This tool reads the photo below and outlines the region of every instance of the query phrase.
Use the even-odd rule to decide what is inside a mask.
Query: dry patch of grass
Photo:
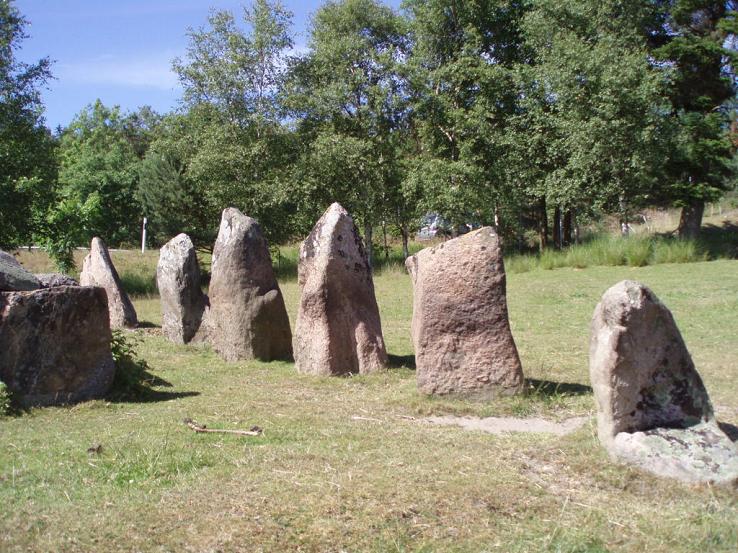
[[[376,287],[388,349],[397,367],[376,375],[345,378],[316,378],[295,374],[293,363],[224,363],[206,347],[171,345],[152,328],[138,330],[144,341],[140,352],[157,376],[169,383],[146,402],[90,402],[69,408],[38,409],[0,422],[3,444],[0,453],[0,551],[491,551],[534,552],[669,551],[734,551],[738,549],[738,496],[735,491],[688,486],[647,476],[610,462],[597,443],[593,417],[583,428],[565,437],[537,434],[493,435],[425,424],[412,419],[431,414],[542,416],[554,420],[594,414],[587,370],[588,324],[595,304],[606,288],[625,277],[645,282],[671,308],[713,398],[729,422],[738,423],[738,335],[738,261],[693,264],[533,271],[509,276],[508,293],[511,323],[531,389],[527,397],[501,399],[488,404],[421,397],[415,390],[410,329],[412,305],[410,277],[391,268],[377,276]],[[264,427],[262,437],[193,434],[181,421],[186,417],[219,428]],[[161,321],[156,297],[135,299],[140,319],[155,325]],[[299,291],[293,278],[282,284],[292,322],[295,318]],[[103,445],[100,454],[86,452],[95,444]]]

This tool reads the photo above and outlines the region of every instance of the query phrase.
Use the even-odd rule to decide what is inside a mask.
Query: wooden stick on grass
[[[250,430],[240,430],[218,429],[212,429],[198,423],[190,418],[186,418],[183,422],[191,429],[197,433],[218,433],[233,434],[245,436],[258,436],[262,434],[263,430],[257,426],[252,427]]]

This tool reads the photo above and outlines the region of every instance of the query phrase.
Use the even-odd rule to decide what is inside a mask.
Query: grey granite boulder
[[[98,286],[104,288],[108,297],[108,306],[110,314],[110,327],[114,329],[127,327],[134,328],[138,325],[136,312],[127,294],[123,289],[117,272],[104,242],[99,237],[94,237],[91,242],[90,253],[84,258],[80,281],[81,286]]]
[[[0,292],[0,379],[8,386],[16,400],[23,406],[61,404],[102,397],[111,386],[115,371],[110,345],[111,335],[109,324],[106,293],[101,287],[61,287],[23,292]]]
[[[738,483],[738,448],[718,426],[708,394],[689,354],[671,313],[648,288],[636,282],[622,281],[606,291],[596,308],[591,322],[590,361],[590,376],[597,405],[598,435],[601,442],[613,457],[655,474],[691,482]]]
[[[414,300],[412,330],[416,361],[416,374],[419,391],[437,395],[456,394],[485,400],[522,391],[524,383],[522,367],[509,324],[506,297],[506,279],[499,239],[492,227],[485,227],[431,248],[426,248],[405,261],[414,283]]]
[[[36,277],[25,269],[12,255],[0,250],[0,291],[26,291],[35,290],[43,287]]]
[[[234,208],[228,208],[223,211],[219,232],[213,252],[209,291],[210,309],[207,324],[208,339],[215,350],[227,361],[256,358],[262,360],[291,359],[292,354],[290,325],[282,294],[274,273],[267,243],[257,222]]]
[[[162,314],[162,331],[174,343],[189,343],[198,335],[208,303],[208,298],[201,290],[201,276],[195,248],[189,236],[183,233],[176,236],[161,248],[157,271],[157,285],[160,295]]]
[[[296,367],[299,372],[320,375],[339,375],[353,373],[369,373],[387,367],[387,357],[372,276],[362,241],[351,217],[338,203],[333,203],[323,215],[300,247],[298,267],[298,281],[301,294],[294,339],[294,351]]]

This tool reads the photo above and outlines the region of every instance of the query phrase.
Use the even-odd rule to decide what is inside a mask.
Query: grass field
[[[72,407],[38,409],[0,421],[0,551],[503,551],[600,552],[604,551],[703,552],[738,550],[738,491],[688,486],[648,476],[610,462],[597,443],[587,369],[588,325],[594,306],[606,288],[625,277],[646,283],[672,310],[723,422],[738,423],[738,261],[723,261],[631,267],[535,270],[508,276],[509,317],[532,393],[487,404],[420,397],[415,388],[410,337],[411,287],[409,277],[392,264],[378,272],[375,281],[385,337],[394,367],[378,375],[331,379],[297,375],[291,363],[224,363],[206,347],[170,345],[160,334],[159,300],[153,294],[133,299],[141,320],[155,325],[135,332],[142,340],[139,350],[158,377],[168,382],[141,402],[90,402]],[[417,421],[427,414],[447,414],[540,416],[557,421],[578,414],[592,417],[583,428],[564,438],[540,434],[491,435]],[[181,421],[186,417],[219,428],[263,427],[263,436],[250,438],[192,433]],[[150,273],[157,255],[113,254],[116,263]],[[293,324],[299,295],[295,278],[287,278],[281,283]],[[87,449],[101,443],[101,454],[88,454]]]

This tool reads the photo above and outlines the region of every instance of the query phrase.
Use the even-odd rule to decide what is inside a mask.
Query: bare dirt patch
[[[590,417],[573,417],[560,422],[556,422],[538,418],[494,417],[479,418],[448,415],[442,416],[428,417],[420,420],[427,423],[450,426],[459,426],[467,430],[475,430],[495,434],[515,432],[546,433],[562,436],[577,431]]]

